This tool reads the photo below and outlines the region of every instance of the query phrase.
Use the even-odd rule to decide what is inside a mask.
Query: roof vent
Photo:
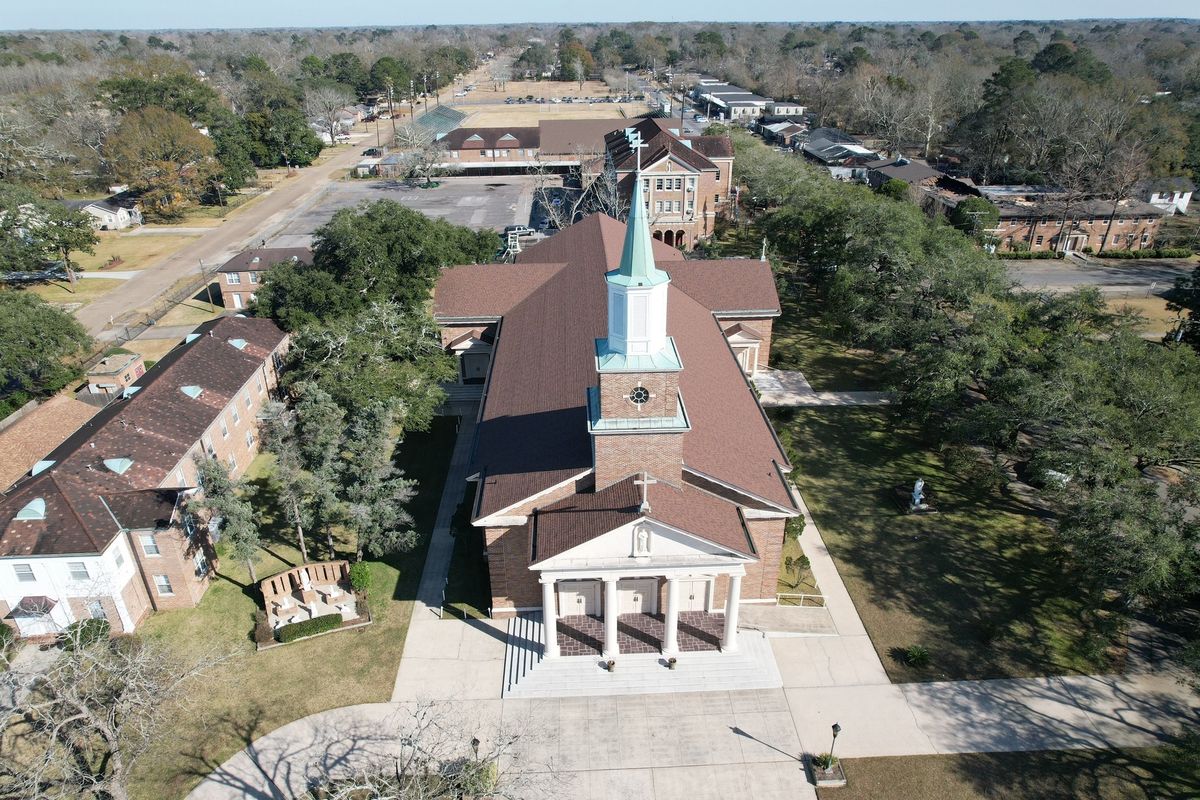
[[[31,476],[35,476],[48,469],[56,463],[54,460],[39,460],[31,469]]]
[[[184,385],[180,390],[189,397],[195,399],[199,398],[203,391],[202,387],[195,385]]]
[[[103,463],[109,470],[119,475],[123,475],[133,464],[132,459],[125,457],[119,458],[104,459]]]
[[[262,259],[258,256],[254,256],[251,260],[251,263],[259,263]]]
[[[194,341],[199,338],[200,338],[201,334],[197,333],[190,333],[185,338],[185,344],[190,343]]]
[[[247,343],[245,339],[239,338],[228,339],[228,343],[236,349],[242,350],[246,347]]]
[[[295,255],[292,255],[290,260],[294,263],[297,263],[299,260],[299,256]]]
[[[15,516],[15,520],[44,520],[45,516],[46,504],[44,499],[39,497],[32,500],[21,509]]]

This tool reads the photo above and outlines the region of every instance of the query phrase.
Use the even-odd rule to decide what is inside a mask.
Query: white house
[[[1140,189],[1140,195],[1143,200],[1171,214],[1186,214],[1195,186],[1189,178],[1179,176],[1154,179],[1143,183]]]
[[[143,218],[140,210],[133,206],[121,205],[110,200],[99,200],[97,201],[86,201],[67,204],[71,207],[93,217],[92,226],[100,230],[122,230],[132,226],[142,224]]]

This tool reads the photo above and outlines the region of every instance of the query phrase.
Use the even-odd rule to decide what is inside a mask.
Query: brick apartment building
[[[564,172],[581,171],[590,179],[602,172],[609,158],[615,165],[619,184],[627,198],[632,192],[632,176],[638,165],[630,140],[640,140],[645,199],[649,206],[649,224],[654,237],[680,249],[689,249],[712,233],[716,217],[728,207],[732,183],[733,147],[728,136],[682,136],[675,120],[660,118],[541,120],[537,128],[458,128],[443,137],[448,159],[443,165],[468,171],[525,171],[535,168]]]
[[[86,618],[107,618],[114,632],[132,632],[151,610],[196,606],[207,588],[214,558],[207,525],[197,525],[185,511],[186,501],[196,488],[196,458],[206,456],[224,460],[234,477],[240,475],[258,452],[257,416],[278,382],[278,368],[289,338],[269,320],[228,317],[204,324],[43,459],[0,496],[0,617],[25,637],[52,636],[71,623]]]
[[[264,278],[264,274],[271,266],[286,262],[312,263],[312,250],[302,248],[260,248],[248,249],[234,256],[218,269],[219,283],[223,305],[228,309],[237,310],[248,308],[256,299],[256,292]]]
[[[745,373],[765,364],[779,303],[769,265],[758,260],[690,261],[652,236],[644,186],[649,175],[633,176],[629,223],[596,214],[525,250],[513,264],[464,265],[444,270],[435,291],[435,311],[447,348],[487,346],[475,351],[483,398],[471,471],[476,493],[471,521],[485,532],[494,617],[541,611],[545,657],[602,653],[609,657],[647,647],[669,654],[684,649],[737,650],[737,614],[741,602],[774,603],[785,525],[798,511],[785,474],[791,469]],[[648,631],[634,643],[627,632],[631,626]]]
[[[1162,218],[1169,213],[1142,200],[1130,199],[1119,202],[1114,213],[1111,201],[1088,199],[1067,203],[1060,193],[1039,187],[1015,186],[978,186],[981,195],[991,201],[999,210],[999,221],[992,233],[999,241],[1001,250],[1064,251],[1062,252],[1153,249]]]

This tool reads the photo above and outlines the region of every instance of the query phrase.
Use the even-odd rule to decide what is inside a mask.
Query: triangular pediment
[[[602,568],[636,567],[657,564],[722,564],[746,562],[755,559],[699,536],[644,516],[591,538],[554,556],[530,565],[534,569],[575,569],[591,566]]]

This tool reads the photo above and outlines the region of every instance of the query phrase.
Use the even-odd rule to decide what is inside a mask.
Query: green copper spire
[[[657,268],[654,260],[652,246],[653,240],[649,230],[644,198],[640,170],[634,173],[634,185],[620,266],[615,270],[606,274],[607,280],[612,283],[628,286],[654,286],[670,281],[667,273]]]

